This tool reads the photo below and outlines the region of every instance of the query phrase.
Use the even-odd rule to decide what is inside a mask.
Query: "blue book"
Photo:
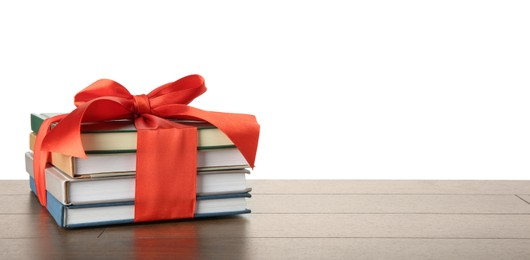
[[[129,223],[134,223],[134,201],[77,205],[64,205],[51,194],[47,191],[47,208],[50,214],[59,226],[67,228],[75,228],[97,226],[102,226]],[[206,196],[198,196],[196,206],[194,218],[230,216],[252,212],[246,208],[246,199],[252,196],[248,193],[236,193],[234,194],[229,194]],[[33,177],[30,177],[30,188],[36,195],[36,187]]]

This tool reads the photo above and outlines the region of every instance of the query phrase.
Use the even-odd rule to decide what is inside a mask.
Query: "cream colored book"
[[[83,146],[88,153],[132,152],[136,152],[137,138],[137,132],[132,121],[126,120],[111,121],[94,123],[84,123],[81,128],[81,137]],[[198,149],[211,149],[235,147],[232,141],[221,131],[217,128],[205,122],[195,121],[176,121],[176,122],[197,127],[198,131]],[[43,121],[47,118],[57,114],[50,113],[38,114],[33,113],[31,116],[31,126],[32,132],[30,135],[30,143],[34,142],[37,133]]]

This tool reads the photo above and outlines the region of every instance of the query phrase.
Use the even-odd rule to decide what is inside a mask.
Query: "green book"
[[[95,153],[136,152],[137,132],[133,122],[129,120],[116,120],[112,121],[89,123],[83,123],[81,127],[81,137],[83,145],[87,153]],[[235,147],[233,143],[224,133],[214,126],[205,122],[195,121],[174,121],[176,122],[197,127],[198,129],[198,150],[207,149],[230,148]],[[37,132],[45,119],[59,114],[55,113],[31,113],[31,122],[30,147],[33,147]]]

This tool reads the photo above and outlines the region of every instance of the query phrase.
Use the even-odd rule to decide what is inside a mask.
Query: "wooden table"
[[[30,192],[26,181],[5,181],[0,181],[0,259],[122,259],[126,258],[149,259],[176,257],[213,259],[472,259],[530,259],[530,181],[381,181],[357,180],[301,181],[259,180],[249,182],[254,189],[249,203],[253,213],[245,216],[116,226],[70,230],[59,228]]]

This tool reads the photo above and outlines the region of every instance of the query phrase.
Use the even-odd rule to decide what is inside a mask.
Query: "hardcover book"
[[[45,173],[46,185],[46,190],[56,199],[64,205],[72,205],[103,203],[133,201],[135,197],[135,172],[127,172],[120,174],[114,174],[103,177],[91,178],[73,178],[65,174],[53,166],[48,166]],[[251,191],[251,188],[247,187],[246,180],[246,175],[250,172],[245,169],[238,169],[234,170],[197,172],[196,191],[198,196],[219,195],[237,193],[246,193]],[[33,177],[33,156],[31,152],[27,152],[25,156],[26,170],[32,179]]]
[[[87,153],[110,152],[136,152],[137,133],[133,122],[129,120],[116,120],[112,121],[93,123],[83,123],[81,127],[81,137],[84,149]],[[198,149],[210,149],[235,147],[232,141],[221,131],[210,124],[200,121],[191,121],[173,120],[179,123],[197,127],[198,133]],[[37,133],[45,119],[59,114],[49,113],[45,113],[41,114],[31,113],[31,128],[33,132],[30,135],[30,142],[34,142]]]
[[[129,172],[136,170],[136,153],[132,152],[126,153],[107,153],[87,154],[88,158],[84,159],[56,153],[51,153],[51,163],[63,172],[73,177],[78,177],[88,175],[106,174],[110,173]],[[209,170],[232,169],[249,168],[248,163],[237,148],[221,148],[217,149],[197,150],[197,166],[198,170]],[[34,140],[30,140],[30,150],[33,152]]]

